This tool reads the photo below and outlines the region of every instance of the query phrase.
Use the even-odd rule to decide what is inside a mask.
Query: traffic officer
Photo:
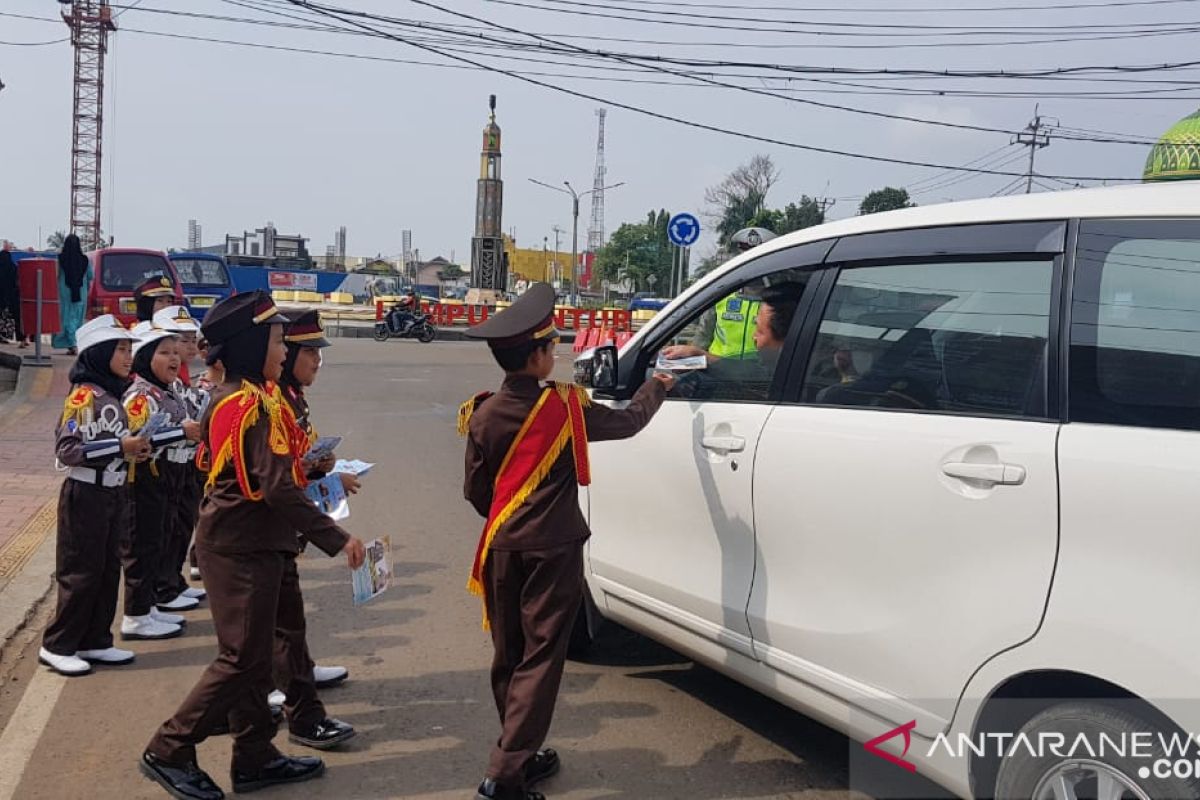
[[[56,458],[68,471],[59,494],[55,581],[58,589],[55,615],[44,633],[38,660],[65,676],[90,673],[92,662],[111,665],[132,663],[135,654],[113,647],[111,628],[116,609],[121,572],[120,547],[133,523],[132,499],[126,481],[128,463],[150,457],[150,442],[130,432],[121,398],[128,384],[132,363],[132,334],[111,315],[102,315],[82,325],[76,333],[79,355],[69,375],[72,386],[56,429]]]
[[[243,792],[316,778],[325,771],[321,759],[284,757],[271,743],[276,730],[266,698],[271,688],[272,653],[279,600],[287,559],[297,554],[297,531],[330,556],[343,551],[352,570],[364,563],[364,546],[317,509],[305,496],[306,478],[301,459],[308,440],[277,388],[286,355],[282,326],[289,320],[279,314],[268,293],[256,289],[219,302],[207,313],[201,331],[210,344],[208,360],[222,362],[226,380],[216,390],[204,419],[204,454],[209,474],[196,531],[196,554],[205,582],[220,652],[175,713],[153,736],[141,758],[140,769],[173,796],[202,800],[222,800],[224,793],[196,762],[196,746],[227,721],[233,737],[232,780],[234,791]]]
[[[700,331],[692,343],[716,357],[734,359],[751,357],[756,351],[754,340],[756,321],[761,305],[759,301],[736,292],[719,301],[716,306],[702,317]],[[775,234],[766,228],[752,227],[737,231],[730,239],[729,246],[735,255],[745,252],[771,239],[776,238]]]
[[[502,727],[476,800],[540,800],[544,796],[528,787],[558,772],[560,759],[553,749],[541,749],[550,726],[571,632],[583,598],[583,544],[591,534],[580,510],[577,486],[589,484],[588,441],[625,439],[642,430],[658,410],[674,380],[670,375],[656,375],[640,387],[624,410],[591,404],[587,393],[579,387],[544,382],[553,372],[558,335],[553,319],[555,293],[548,284],[535,284],[509,308],[468,332],[467,336],[485,340],[506,376],[497,394],[481,394],[461,406],[459,432],[467,437],[464,494],[485,521],[467,588],[484,597],[484,623],[490,628],[494,651],[490,680]]]

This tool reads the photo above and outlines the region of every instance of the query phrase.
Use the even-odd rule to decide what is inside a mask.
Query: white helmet
[[[749,227],[738,231],[729,239],[732,250],[739,252],[744,252],[772,239],[777,238],[777,235],[768,229],[760,227]]]

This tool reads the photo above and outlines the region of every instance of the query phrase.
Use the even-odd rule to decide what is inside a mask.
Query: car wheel
[[[1172,737],[1162,727],[1117,707],[1099,703],[1076,702],[1057,705],[1034,717],[1019,731],[1025,738],[1006,746],[1007,756],[1002,759],[997,779],[995,797],[999,800],[1068,800],[1090,798],[1101,800],[1195,800],[1200,797],[1200,779],[1177,777],[1173,770],[1164,770],[1161,778],[1153,768],[1157,760],[1166,759],[1173,768],[1177,760],[1190,767],[1195,763],[1195,755],[1189,751],[1186,761],[1177,755],[1168,756],[1159,736]],[[1135,734],[1150,734],[1149,758],[1137,758]],[[1066,743],[1058,748],[1063,755],[1040,751],[1053,748],[1037,746],[1049,736],[1057,740],[1059,734]],[[1090,750],[1077,743],[1090,742]],[[1026,740],[1032,744],[1028,747],[1018,743]],[[1128,745],[1122,750],[1119,746],[1123,741]]]
[[[585,590],[583,600],[580,605],[572,631],[568,649],[568,656],[576,659],[584,657],[592,651],[596,636],[600,626],[602,619],[595,606],[589,591]]]

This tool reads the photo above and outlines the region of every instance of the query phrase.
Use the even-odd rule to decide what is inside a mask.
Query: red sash
[[[251,487],[245,460],[244,439],[246,431],[257,422],[263,409],[267,412],[270,424],[269,442],[272,453],[282,456],[290,455],[293,460],[293,478],[297,486],[304,487],[308,483],[300,460],[309,447],[308,436],[299,426],[290,407],[282,398],[276,385],[269,383],[262,387],[244,380],[240,389],[224,398],[213,408],[209,421],[207,453],[198,454],[198,463],[203,464],[211,453],[211,461],[206,489],[211,489],[217,477],[226,466],[232,464],[240,489],[247,499],[257,501],[262,499],[262,492]]]
[[[499,530],[544,480],[568,443],[572,443],[578,482],[584,486],[591,484],[584,407],[588,399],[583,390],[573,386],[556,384],[546,388],[526,419],[508,451],[494,481],[493,498],[488,518],[478,543],[467,589],[473,594],[484,597],[484,569],[491,545]],[[490,627],[489,611],[485,599],[483,625],[485,630]]]

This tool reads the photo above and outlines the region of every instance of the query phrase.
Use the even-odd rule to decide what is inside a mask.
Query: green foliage
[[[649,211],[645,221],[637,223],[624,223],[613,233],[605,247],[600,250],[596,258],[596,269],[600,279],[612,282],[629,282],[636,291],[667,292],[670,282],[672,254],[666,230],[671,216],[666,210]]]
[[[865,197],[860,205],[859,214],[863,215],[911,207],[915,207],[916,203],[912,202],[906,189],[890,187],[886,187],[872,192]]]

